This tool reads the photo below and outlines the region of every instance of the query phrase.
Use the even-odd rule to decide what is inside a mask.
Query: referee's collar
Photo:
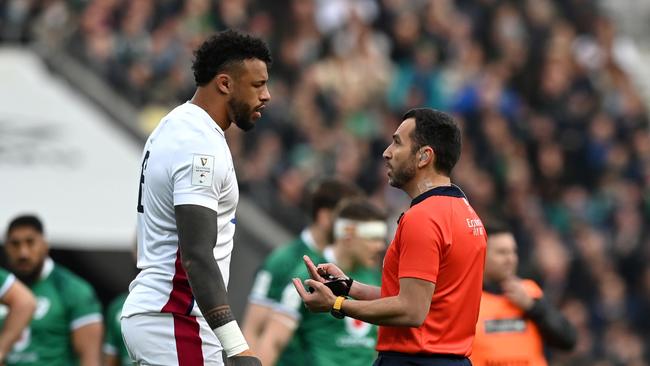
[[[459,198],[466,198],[466,197],[462,190],[457,186],[453,184],[447,186],[441,186],[433,188],[419,195],[412,200],[410,207],[412,207],[430,197],[435,196],[443,196]]]

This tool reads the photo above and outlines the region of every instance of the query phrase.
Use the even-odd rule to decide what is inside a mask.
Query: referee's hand
[[[312,312],[329,312],[334,304],[336,297],[329,288],[322,283],[309,279],[304,281],[305,285],[314,289],[313,294],[306,291],[299,278],[293,278],[293,284],[307,308]]]
[[[337,278],[347,278],[346,274],[335,265],[331,263],[326,263],[315,265],[308,255],[304,255],[303,260],[305,264],[310,275],[311,279],[323,283],[327,282],[329,281],[323,276],[330,275]]]

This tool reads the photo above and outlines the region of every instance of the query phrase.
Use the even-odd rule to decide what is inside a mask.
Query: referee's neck
[[[412,199],[432,189],[443,186],[451,186],[451,181],[449,177],[436,174],[435,175],[427,176],[420,179],[414,183],[412,190],[406,190],[406,192],[410,197]]]

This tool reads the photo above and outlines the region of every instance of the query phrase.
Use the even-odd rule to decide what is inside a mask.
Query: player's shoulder
[[[162,119],[160,124],[152,136],[155,139],[164,140],[166,143],[161,145],[171,149],[187,146],[200,147],[202,143],[210,146],[215,145],[225,144],[225,139],[220,133],[206,133],[208,128],[205,112],[198,107],[190,103],[186,103],[177,107],[171,111]]]
[[[305,251],[305,244],[301,240],[297,239],[275,249],[270,253],[265,262],[265,267],[282,267],[285,269],[293,263],[302,262],[302,255]]]
[[[88,281],[84,279],[70,270],[59,264],[55,263],[51,274],[49,277],[52,281],[56,282],[56,286],[64,290],[69,290],[75,292],[83,290],[89,290],[94,292],[94,290]]]

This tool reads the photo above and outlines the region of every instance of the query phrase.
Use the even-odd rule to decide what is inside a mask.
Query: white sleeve
[[[7,293],[11,287],[16,281],[16,278],[12,273],[8,274],[5,280],[2,284],[0,288],[0,298],[3,298]]]
[[[294,287],[293,283],[289,283],[284,289],[281,297],[281,301],[274,306],[274,310],[278,312],[283,313],[288,316],[297,320],[301,319],[302,315],[300,310],[302,306],[302,300],[300,296]]]
[[[173,156],[172,177],[174,206],[189,204],[198,205],[211,209],[216,212],[218,208],[218,201],[220,193],[219,188],[223,179],[222,175],[226,170],[216,164],[220,164],[219,158],[214,156],[214,150],[210,149],[205,153],[192,152],[188,147],[187,151],[179,151]]]

